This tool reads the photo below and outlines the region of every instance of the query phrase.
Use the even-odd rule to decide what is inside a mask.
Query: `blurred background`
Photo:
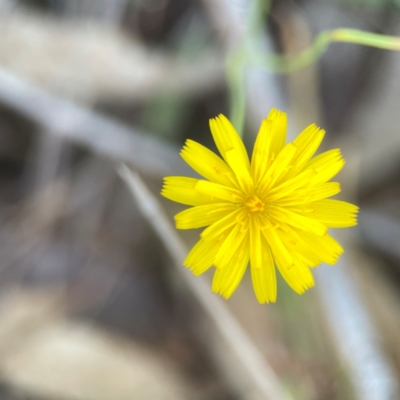
[[[172,221],[172,215],[184,208],[159,197],[163,176],[192,174],[179,158],[179,149],[188,137],[214,149],[207,120],[221,113],[230,115],[230,101],[239,99],[226,78],[227,57],[245,43],[255,54],[299,54],[323,30],[344,27],[400,36],[400,3],[396,0],[283,0],[267,2],[246,0],[0,0],[0,400],[165,400],[174,399],[241,400],[265,398],[248,375],[174,265],[167,248],[138,207],[116,169],[123,161],[136,170]],[[337,267],[321,266],[317,272],[317,287],[299,297],[280,281],[277,303],[261,306],[256,301],[248,274],[231,299],[225,303],[287,392],[296,400],[394,400],[400,398],[398,387],[400,372],[400,130],[398,121],[400,98],[400,54],[351,44],[332,44],[316,64],[290,74],[273,74],[250,67],[245,67],[246,99],[245,141],[250,151],[260,122],[274,106],[289,114],[289,138],[314,121],[327,130],[324,149],[340,147],[348,163],[339,176],[344,191],[339,197],[361,206],[359,225],[339,238],[347,252]],[[194,243],[199,232],[184,232],[181,236],[189,247]]]

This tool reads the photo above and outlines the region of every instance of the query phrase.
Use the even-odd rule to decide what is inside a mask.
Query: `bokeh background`
[[[299,54],[323,30],[344,27],[400,36],[400,3],[396,0],[276,0],[269,2],[243,0],[0,0],[0,400],[237,400],[265,398],[200,301],[180,273],[167,242],[154,229],[117,171],[122,162],[137,172],[171,222],[173,214],[183,208],[159,197],[163,176],[191,173],[179,158],[179,149],[188,137],[214,149],[207,120],[221,113],[230,115],[230,98],[238,95],[227,81],[226,70],[228,57],[245,42],[255,54]],[[312,121],[327,129],[324,149],[340,147],[348,163],[339,176],[344,191],[339,198],[361,205],[359,226],[338,237],[347,252],[337,267],[322,266],[316,271],[317,287],[299,297],[280,281],[277,304],[258,305],[248,275],[225,306],[250,339],[283,388],[295,400],[394,400],[400,398],[398,387],[400,372],[400,53],[355,45],[333,43],[315,64],[290,74],[269,73],[249,66],[245,68],[246,90],[246,122],[243,137],[250,150],[260,122],[273,106],[288,112],[291,138]],[[184,244],[193,245],[199,232],[180,232]]]

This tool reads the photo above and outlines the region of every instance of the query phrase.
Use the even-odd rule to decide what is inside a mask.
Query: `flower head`
[[[197,142],[187,140],[181,152],[183,159],[205,179],[173,176],[165,178],[162,195],[176,202],[193,206],[175,215],[177,229],[205,228],[200,235],[200,239],[187,256],[183,264],[198,275],[215,266],[212,290],[226,298],[230,297],[240,282],[250,261],[251,277],[256,297],[260,303],[275,302],[277,290],[275,266],[294,292],[301,294],[315,284],[310,269],[324,263],[335,264],[343,251],[339,243],[327,233],[328,228],[342,228],[356,225],[357,206],[343,201],[328,199],[340,192],[340,184],[328,181],[341,170],[345,163],[338,148],[313,157],[323,138],[325,132],[313,124],[308,127],[291,143],[286,144],[287,114],[273,109],[261,125],[253,150],[251,162],[241,139],[227,118],[222,115],[210,120],[210,127],[214,140],[222,158]]]

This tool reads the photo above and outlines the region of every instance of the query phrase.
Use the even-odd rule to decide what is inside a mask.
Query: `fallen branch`
[[[94,152],[115,160],[126,162],[135,166],[138,170],[158,177],[170,174],[183,173],[188,169],[180,158],[178,148],[160,139],[153,138],[137,130],[133,129],[88,109],[53,95],[5,71],[0,69],[0,102],[6,106],[17,111],[26,117],[31,119],[45,128],[47,132],[81,145]]]

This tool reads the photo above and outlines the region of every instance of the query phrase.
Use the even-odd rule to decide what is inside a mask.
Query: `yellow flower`
[[[250,261],[252,282],[257,299],[261,303],[275,302],[277,293],[275,266],[291,288],[300,294],[315,284],[310,269],[322,263],[335,264],[343,251],[339,243],[327,233],[328,228],[342,228],[356,225],[357,206],[343,201],[326,199],[340,192],[339,182],[327,182],[340,171],[345,163],[339,149],[330,150],[312,158],[326,133],[314,124],[308,127],[291,143],[286,144],[287,117],[285,113],[272,109],[267,118],[263,120],[254,146],[251,163],[241,139],[227,118],[222,115],[210,120],[210,126],[214,141],[223,159],[200,144],[188,139],[181,152],[182,159],[207,180],[176,176],[166,177],[161,194],[169,199],[192,207],[177,214],[175,218],[177,229],[189,229],[207,227],[200,235],[200,239],[183,262],[197,276],[214,265],[215,269],[212,285],[212,291],[229,299],[240,282]]]

